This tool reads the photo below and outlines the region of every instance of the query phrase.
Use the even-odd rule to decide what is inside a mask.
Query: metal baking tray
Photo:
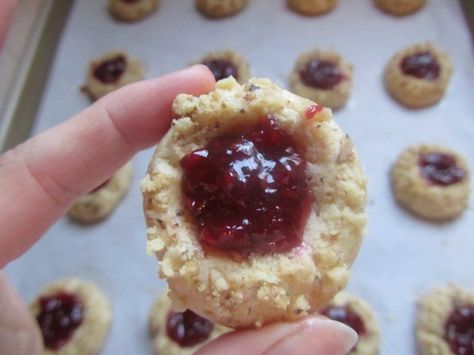
[[[252,0],[242,13],[234,17],[217,21],[206,20],[196,12],[191,1],[162,1],[158,12],[141,22],[130,24],[116,22],[108,14],[105,1],[77,0],[73,1],[51,1],[33,48],[23,67],[25,73],[10,104],[2,131],[2,148],[9,147],[25,138],[31,128],[36,133],[58,124],[87,106],[90,101],[78,91],[85,78],[88,62],[111,49],[124,49],[141,60],[150,78],[185,66],[211,50],[232,48],[246,57],[255,76],[266,77],[285,87],[289,73],[298,55],[314,47],[337,50],[355,65],[354,84],[347,107],[335,113],[335,119],[353,139],[369,177],[368,231],[359,256],[355,263],[348,290],[369,302],[377,313],[382,335],[381,354],[412,354],[416,353],[413,335],[416,301],[420,294],[435,286],[451,282],[474,290],[472,251],[474,247],[474,212],[471,207],[455,222],[444,224],[433,224],[415,218],[398,207],[392,197],[388,175],[390,165],[402,149],[409,145],[423,142],[447,145],[466,157],[469,165],[474,168],[472,113],[474,109],[474,53],[468,28],[459,2],[436,0],[429,1],[424,9],[411,16],[396,18],[380,12],[370,0],[342,1],[334,11],[322,17],[310,18],[300,16],[288,10],[282,1]],[[6,268],[12,283],[29,302],[44,285],[59,278],[76,276],[96,282],[110,298],[114,312],[113,326],[103,354],[120,354],[151,353],[147,332],[147,316],[152,300],[164,289],[164,282],[157,280],[155,259],[145,253],[145,228],[138,186],[152,152],[151,148],[133,158],[135,174],[131,190],[111,217],[102,223],[88,227],[81,227],[64,218],[57,222],[33,248]],[[433,41],[449,53],[454,65],[454,72],[448,92],[438,105],[421,110],[407,110],[393,101],[384,90],[382,76],[385,64],[396,51],[411,44],[428,40]],[[52,36],[59,39],[57,50],[48,41],[54,42]],[[58,24],[66,20],[64,29]]]

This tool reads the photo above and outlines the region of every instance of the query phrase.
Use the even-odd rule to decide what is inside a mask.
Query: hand
[[[215,79],[205,66],[196,66],[162,77],[133,84],[106,96],[73,118],[27,141],[0,157],[0,186],[4,187],[0,196],[0,219],[2,226],[0,237],[0,268],[23,253],[59,218],[63,215],[77,198],[90,191],[108,178],[138,151],[157,144],[170,125],[172,101],[177,94],[183,92],[198,95],[212,91]],[[308,354],[333,355],[344,354],[350,350],[356,341],[356,335],[353,330],[341,324],[315,315],[294,323],[281,323],[269,325],[258,330],[236,331],[223,336],[206,346],[199,354]],[[0,354],[41,354],[41,340],[34,322],[17,295],[6,282],[4,275],[0,274]]]
[[[11,18],[16,4],[16,0],[1,0],[0,3],[0,52],[1,50],[3,45],[7,34]]]

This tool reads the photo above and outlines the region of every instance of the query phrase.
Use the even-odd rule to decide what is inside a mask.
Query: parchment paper
[[[354,85],[348,106],[335,114],[336,120],[355,142],[369,178],[368,232],[355,266],[348,290],[368,301],[377,312],[382,334],[381,354],[415,354],[413,334],[416,301],[420,294],[435,286],[451,282],[473,290],[474,213],[471,207],[460,219],[448,224],[434,224],[422,221],[401,210],[393,200],[388,179],[389,166],[406,145],[427,142],[447,145],[462,154],[474,169],[474,63],[472,43],[457,1],[431,0],[424,9],[412,16],[397,18],[386,15],[375,8],[371,0],[345,0],[330,14],[315,18],[305,18],[288,10],[282,1],[252,0],[244,12],[235,17],[217,21],[206,20],[196,12],[189,0],[163,0],[158,12],[142,22],[131,24],[114,22],[106,10],[106,1],[77,0],[62,39],[36,123],[37,133],[63,121],[87,106],[90,102],[78,89],[84,81],[89,60],[111,49],[124,49],[141,60],[147,69],[147,77],[153,77],[185,66],[208,51],[231,47],[246,57],[255,76],[269,77],[284,87],[297,55],[314,47],[337,50],[353,63],[355,68]],[[156,261],[145,253],[145,228],[138,185],[152,152],[151,148],[134,158],[135,176],[132,189],[112,216],[103,223],[89,227],[80,227],[63,218],[25,255],[6,268],[11,280],[29,303],[44,285],[59,278],[77,276],[97,283],[111,300],[114,313],[113,326],[103,354],[145,354],[151,352],[147,332],[147,316],[152,300],[165,286],[156,276]],[[433,41],[449,53],[455,69],[448,92],[440,104],[430,108],[413,111],[402,108],[388,96],[383,87],[382,76],[385,64],[396,51],[409,45],[428,40]]]

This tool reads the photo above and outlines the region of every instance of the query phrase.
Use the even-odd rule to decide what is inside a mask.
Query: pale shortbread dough
[[[360,316],[364,323],[366,333],[359,336],[356,348],[349,353],[351,355],[376,355],[379,351],[380,335],[378,323],[374,312],[368,303],[358,297],[346,292],[340,292],[335,297],[328,305],[345,306],[349,306],[351,310]]]
[[[247,4],[247,0],[196,0],[195,3],[198,10],[205,16],[211,18],[220,18],[234,15],[241,11],[245,6]]]
[[[152,306],[149,316],[149,329],[154,351],[158,355],[166,354],[167,355],[191,355],[205,344],[230,330],[222,326],[215,324],[213,329],[208,339],[199,344],[189,347],[182,347],[174,341],[168,337],[166,329],[167,319],[168,313],[172,307],[171,302],[166,293],[165,293],[158,297]]]
[[[41,297],[50,296],[63,292],[74,294],[81,302],[83,306],[83,321],[75,331],[68,343],[56,351],[44,348],[45,355],[51,355],[55,354],[60,355],[95,355],[100,353],[108,335],[112,316],[111,308],[107,299],[103,293],[92,283],[75,278],[58,281],[47,286],[41,292],[29,307],[34,319],[39,314],[40,310],[39,300]]]
[[[346,103],[349,97],[352,85],[352,74],[353,68],[352,64],[347,61],[339,54],[333,51],[325,51],[316,49],[304,53],[299,56],[291,73],[289,79],[290,86],[292,91],[297,94],[310,99],[321,105],[334,109],[339,109]],[[320,89],[305,84],[301,79],[300,72],[306,68],[307,63],[315,59],[327,61],[335,64],[341,71],[344,77],[340,82],[330,89]]]
[[[144,77],[144,70],[140,62],[123,51],[112,51],[106,53],[101,57],[92,61],[89,65],[88,73],[85,84],[80,88],[92,101],[94,101],[111,92],[131,83],[142,80]],[[101,81],[94,76],[94,70],[102,63],[122,55],[126,60],[126,69],[118,79],[117,81],[110,83],[105,83]]]
[[[131,163],[129,162],[121,168],[113,175],[105,186],[78,199],[73,205],[68,212],[68,216],[74,220],[85,224],[99,222],[111,214],[128,190],[131,182],[133,172]]]
[[[406,48],[396,53],[388,63],[385,69],[384,79],[386,88],[393,98],[404,105],[411,108],[420,108],[432,105],[441,100],[448,86],[453,70],[450,60],[447,54],[431,43],[426,43],[416,44]],[[401,62],[407,56],[429,51],[436,59],[440,67],[439,76],[432,80],[420,78],[405,74],[401,68]]]
[[[150,163],[147,176],[141,182],[147,226],[148,250],[158,257],[161,277],[167,280],[170,288],[170,296],[176,309],[181,310],[188,308],[215,322],[231,328],[258,326],[274,321],[296,319],[311,313],[323,306],[346,285],[349,277],[349,268],[358,252],[366,220],[364,210],[366,203],[366,180],[351,141],[332,119],[332,112],[326,108],[308,119],[308,108],[314,103],[282,89],[266,79],[252,79],[245,85],[239,85],[232,77],[218,82],[214,91],[204,96],[178,95],[173,104],[174,116],[180,118],[173,121],[170,129],[158,146]],[[253,254],[247,259],[234,259],[206,254],[197,239],[197,227],[183,211],[181,184],[182,171],[179,162],[184,155],[204,146],[212,138],[229,132],[238,132],[254,126],[259,119],[270,114],[274,115],[281,128],[290,133],[301,146],[305,158],[313,197],[312,208],[303,236],[303,244],[289,252],[263,256]]]
[[[338,0],[287,0],[288,5],[290,8],[303,15],[312,16],[324,14],[332,10],[337,4]]]
[[[122,0],[109,0],[109,9],[111,13],[116,19],[128,22],[132,22],[140,20],[156,11],[159,4],[159,0],[139,0],[132,2],[128,3]]]
[[[444,337],[445,333],[445,324],[455,307],[462,305],[469,305],[474,306],[474,293],[452,285],[447,286],[434,289],[420,299],[418,305],[418,311],[416,327],[416,336],[419,353],[422,355],[454,355]]]
[[[236,67],[238,75],[235,79],[240,83],[244,83],[250,78],[249,65],[247,61],[241,55],[236,52],[232,50],[224,50],[220,51],[216,51],[210,52],[206,54],[194,64],[199,64],[211,60],[225,60],[230,62]]]
[[[419,216],[429,220],[438,221],[451,219],[459,216],[467,206],[469,195],[469,172],[466,161],[458,154],[447,148],[436,145],[417,145],[408,148],[401,153],[393,165],[391,171],[392,188],[395,196],[400,205]],[[461,182],[446,186],[442,186],[429,183],[421,174],[418,162],[420,154],[434,152],[450,154],[455,158],[457,165],[463,169],[466,173],[465,177]]]
[[[417,11],[422,8],[425,4],[427,0],[374,0],[377,6],[384,11],[393,15],[397,16],[401,16],[408,15]]]

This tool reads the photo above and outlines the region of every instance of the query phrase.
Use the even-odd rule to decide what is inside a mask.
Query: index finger
[[[0,267],[5,266],[9,261],[25,252],[68,208],[77,198],[91,190],[109,177],[138,151],[155,144],[168,129],[171,119],[171,105],[176,94],[184,92],[197,95],[213,90],[215,81],[209,70],[203,66],[195,66],[159,78],[132,84],[105,97],[71,119],[27,141],[0,157],[0,186],[5,187],[0,195],[0,219],[2,226],[0,237]]]

